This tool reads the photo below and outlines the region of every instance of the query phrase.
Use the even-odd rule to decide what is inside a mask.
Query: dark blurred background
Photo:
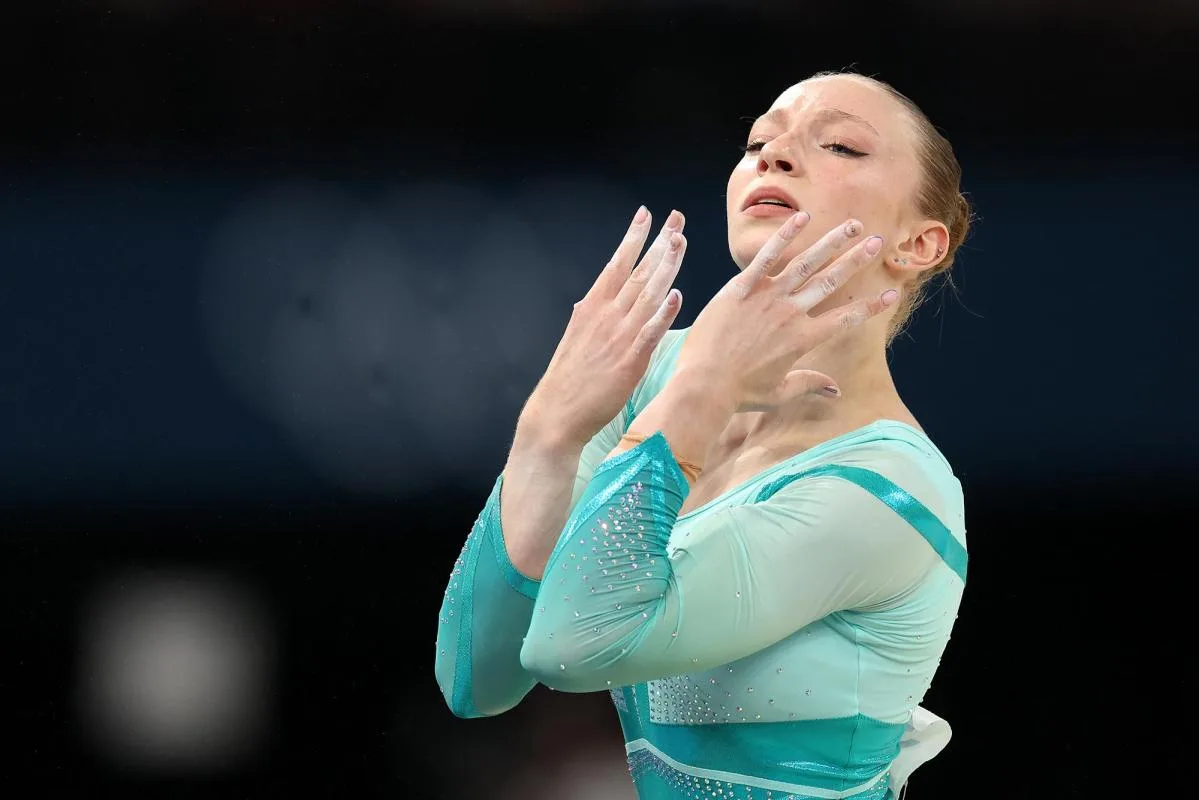
[[[515,420],[568,318],[640,203],[689,215],[683,326],[732,272],[725,244],[723,188],[749,124],[783,88],[817,70],[853,67],[891,82],[918,102],[955,144],[979,218],[949,287],[933,295],[894,350],[893,365],[906,400],[955,467],[966,490],[972,575],[955,635],[925,705],[955,727],[950,748],[914,776],[909,798],[1158,796],[1189,784],[1185,728],[1196,669],[1184,655],[1196,444],[1194,211],[1199,169],[1193,114],[1199,5],[1193,2],[816,2],[495,0],[404,2],[128,0],[7,6],[0,28],[0,700],[5,795],[27,797],[120,791],[125,797],[418,797],[631,798],[618,729],[605,697],[538,692],[497,720],[458,721],[444,707],[433,678],[435,620],[449,568],[504,459]]]

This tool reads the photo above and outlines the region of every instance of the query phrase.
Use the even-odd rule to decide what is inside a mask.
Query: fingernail
[[[638,224],[644,223],[648,217],[648,209],[643,205],[639,207],[639,208],[634,217],[634,222]]]
[[[810,219],[810,215],[806,211],[801,211],[792,216],[792,224],[795,228],[801,226],[807,223]]]
[[[883,243],[883,237],[875,235],[867,239],[864,246],[865,252],[869,255],[874,256],[881,250]]]
[[[672,210],[666,222],[665,227],[669,230],[676,230],[682,227],[683,216],[678,210]]]
[[[890,305],[894,303],[898,296],[898,292],[893,289],[889,289],[882,294],[881,298],[883,305]]]
[[[844,231],[847,236],[852,237],[856,236],[860,233],[861,227],[860,223],[856,220],[850,220],[845,226]]]
[[[680,249],[683,239],[681,235],[677,234],[672,234],[669,247],[672,252],[677,251]]]
[[[831,385],[826,386],[821,389],[824,393],[832,397],[839,397],[841,393],[838,387]]]

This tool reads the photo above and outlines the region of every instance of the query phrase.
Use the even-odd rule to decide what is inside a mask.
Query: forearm
[[[534,426],[522,420],[518,427],[505,469],[500,501],[501,525],[504,545],[513,566],[527,578],[540,580],[550,555],[568,518],[575,477],[583,447],[572,443],[555,442],[537,432]]]
[[[667,545],[678,514],[689,491],[687,476],[676,462],[694,459],[699,465],[731,417],[731,410],[720,402],[721,393],[685,377],[671,381],[634,421],[629,430],[647,437],[634,453],[628,444],[613,450],[589,484],[563,531],[546,569],[561,575],[561,579],[540,586],[537,603],[545,612],[535,614],[521,653],[522,665],[549,686],[569,691],[588,691],[626,679],[653,662],[657,645],[678,647],[672,637],[649,645],[646,656],[636,655],[648,644],[647,634],[682,612],[670,599],[673,571]],[[663,635],[678,629],[673,622]],[[676,453],[671,437],[680,443]]]
[[[534,613],[520,653],[521,666],[546,685],[565,691],[590,691],[613,685],[621,676],[619,664],[635,648],[647,626],[656,624],[672,578],[667,546],[676,517],[689,491],[684,474],[676,464],[664,437],[658,433],[632,449],[605,460],[589,483],[566,526],[546,569],[555,579],[540,584]]]
[[[519,702],[534,685],[534,679],[520,667],[519,652],[531,618],[540,576],[567,518],[578,464],[588,458],[589,449],[558,445],[536,435],[527,424],[520,424],[505,472],[497,480],[451,574],[441,609],[435,674],[448,706],[456,715],[468,718],[502,713]],[[604,452],[612,441],[610,432],[599,440]]]

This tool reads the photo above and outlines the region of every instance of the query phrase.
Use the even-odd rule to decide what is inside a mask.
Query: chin
[[[739,269],[744,270],[750,263],[768,240],[773,232],[767,232],[763,234],[757,234],[743,231],[735,232],[730,231],[729,240],[729,250],[733,260],[737,265]]]
[[[730,255],[739,270],[744,270],[752,260],[756,251],[746,248],[743,243],[730,239],[729,246]]]

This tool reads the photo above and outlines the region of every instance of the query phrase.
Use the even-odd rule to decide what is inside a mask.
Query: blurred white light
[[[254,754],[268,732],[271,693],[269,683],[273,648],[271,632],[259,607],[239,588],[217,577],[179,575],[171,577],[130,576],[110,584],[92,598],[84,618],[78,690],[82,717],[95,747],[117,765],[137,769],[212,771],[236,765]]]

